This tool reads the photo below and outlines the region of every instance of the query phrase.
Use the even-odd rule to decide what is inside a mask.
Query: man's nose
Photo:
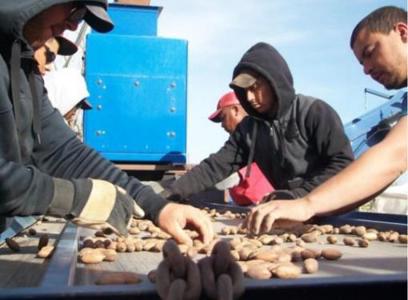
[[[79,23],[75,22],[71,22],[67,21],[65,23],[65,28],[66,30],[75,31],[77,30]]]
[[[55,36],[62,35],[66,29],[67,30],[73,31],[77,30],[78,26],[78,24],[76,23],[65,21],[64,23],[60,23],[59,25],[54,26],[53,31],[53,33]]]
[[[247,100],[250,101],[252,101],[254,97],[254,93],[250,90],[247,90],[246,92],[247,96]]]

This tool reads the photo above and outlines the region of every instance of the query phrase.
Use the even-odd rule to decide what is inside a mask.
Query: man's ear
[[[394,27],[395,29],[399,34],[401,38],[404,43],[407,43],[408,37],[408,35],[407,24],[402,22],[398,22]]]
[[[233,115],[236,116],[237,116],[239,112],[239,107],[238,109],[237,105],[232,105],[231,108],[233,111]]]

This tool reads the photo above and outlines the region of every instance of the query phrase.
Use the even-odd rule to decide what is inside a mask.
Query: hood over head
[[[276,119],[283,115],[284,112],[288,110],[292,102],[295,98],[295,91],[293,85],[293,79],[287,63],[277,50],[272,46],[264,42],[260,42],[251,47],[242,57],[233,72],[233,80],[230,85],[230,86],[235,92],[241,104],[247,112],[250,115],[265,119],[268,118],[264,115],[259,113],[254,109],[251,106],[247,100],[245,89],[234,84],[237,76],[248,70],[252,73],[258,74],[264,77],[270,84],[278,102],[278,108],[276,114],[272,117]],[[245,85],[251,84],[251,77],[243,78],[241,77],[237,79]]]
[[[114,27],[106,11],[107,7],[107,0],[91,0],[87,1],[81,0],[19,0],[17,1],[0,1],[0,40],[6,42],[11,43],[15,40],[19,39],[25,41],[23,34],[23,28],[28,20],[45,10],[54,5],[73,2],[79,5],[88,5],[84,19],[91,27],[97,31],[104,32],[110,31]]]
[[[37,88],[35,84],[35,61],[32,47],[23,36],[23,30],[26,23],[31,19],[52,6],[60,4],[71,3],[86,7],[83,17],[85,21],[97,31],[104,32],[111,30],[113,25],[107,13],[107,0],[28,0],[8,1],[2,0],[0,4],[0,52],[3,59],[10,64],[11,94],[17,127],[22,126],[22,107],[20,101],[20,71],[23,66],[27,73],[32,95],[33,115],[32,123],[34,135],[39,144],[41,141],[41,123],[39,113],[41,110],[40,96]]]

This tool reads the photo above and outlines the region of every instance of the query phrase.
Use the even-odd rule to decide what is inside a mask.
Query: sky
[[[354,27],[362,18],[375,9],[388,4],[406,8],[406,0],[254,0],[249,1],[239,0],[151,0],[151,5],[164,7],[158,19],[158,36],[188,40],[188,86],[187,103],[188,107],[187,126],[187,163],[197,163],[219,149],[229,137],[218,123],[209,122],[208,117],[215,109],[219,98],[228,91],[233,69],[247,49],[256,43],[262,41],[272,44],[285,58],[293,75],[296,92],[320,98],[330,104],[339,114],[344,123],[383,103],[383,99],[363,92],[366,87],[391,95],[396,91],[387,91],[380,85],[364,74],[361,66],[355,58],[349,46],[350,35]]]

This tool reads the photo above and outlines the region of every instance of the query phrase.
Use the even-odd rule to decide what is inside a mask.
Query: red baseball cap
[[[219,117],[221,112],[223,108],[233,105],[240,105],[240,103],[235,94],[233,91],[231,91],[222,96],[219,100],[217,106],[217,110],[208,117],[208,119],[214,122],[221,122],[220,118]]]

